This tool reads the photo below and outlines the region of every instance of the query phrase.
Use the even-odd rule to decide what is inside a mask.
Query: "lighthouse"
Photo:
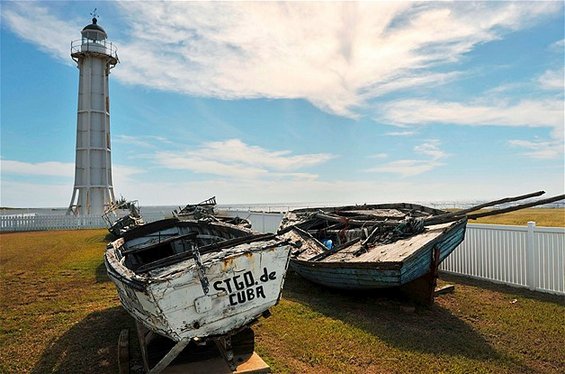
[[[81,32],[83,39],[71,42],[71,57],[76,63],[79,71],[75,175],[73,193],[67,213],[82,216],[103,214],[105,207],[115,202],[112,179],[111,161],[109,80],[110,71],[119,62],[116,47],[107,40],[107,35],[104,29],[97,24],[96,15],[89,24]]]

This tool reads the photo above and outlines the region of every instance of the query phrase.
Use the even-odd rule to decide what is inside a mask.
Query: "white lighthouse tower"
[[[108,81],[110,70],[119,62],[116,47],[111,43],[107,41],[107,35],[103,28],[98,25],[96,15],[89,24],[81,32],[83,39],[71,42],[71,55],[80,72],[78,94],[76,157],[75,178],[73,192],[67,214],[83,215],[100,215],[104,212],[104,208],[115,201],[112,179],[111,164],[110,121],[110,107]]]

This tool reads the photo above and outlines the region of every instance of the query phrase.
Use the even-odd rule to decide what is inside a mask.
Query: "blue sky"
[[[69,203],[73,187],[78,71],[70,56],[70,43],[90,21],[89,13],[97,6],[100,24],[118,48],[119,62],[110,76],[111,126],[114,188],[118,196],[139,200],[142,205],[180,205],[216,195],[220,203],[310,202],[345,203],[489,199],[540,190],[556,195],[564,192],[564,11],[562,2],[447,2],[307,3],[61,2],[1,2],[1,205],[21,207],[66,207]]]

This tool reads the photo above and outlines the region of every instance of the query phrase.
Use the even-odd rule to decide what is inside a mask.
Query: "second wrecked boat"
[[[137,200],[131,201],[123,201],[111,204],[106,208],[102,216],[108,226],[108,231],[116,237],[120,236],[127,231],[139,226],[145,224]],[[128,212],[120,217],[117,213],[126,211]]]
[[[366,205],[294,210],[286,215],[278,233],[284,238],[295,241],[301,241],[302,246],[291,253],[291,268],[305,278],[316,283],[334,288],[355,290],[396,287],[405,285],[434,271],[440,262],[444,259],[463,241],[467,219],[463,218],[447,223],[425,226],[423,220],[446,212],[415,204],[392,204]]]
[[[216,197],[214,196],[197,204],[188,204],[183,208],[172,212],[173,216],[182,220],[187,219],[227,223],[239,226],[247,229],[251,229],[251,223],[246,219],[236,216],[231,216],[227,214],[218,212],[216,210]]]
[[[305,278],[322,285],[340,289],[361,290],[396,287],[402,287],[414,300],[428,304],[432,302],[439,265],[464,239],[467,220],[562,200],[564,195],[498,210],[472,214],[468,213],[487,207],[538,196],[545,192],[540,191],[530,194],[489,202],[462,211],[448,212],[420,205],[404,203],[300,209],[290,212],[284,217],[278,233],[283,238],[301,243],[301,247],[291,253],[291,268]]]

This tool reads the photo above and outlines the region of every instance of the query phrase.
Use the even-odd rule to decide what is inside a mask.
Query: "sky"
[[[141,205],[182,205],[216,196],[219,203],[341,203],[485,200],[543,190],[549,195],[564,193],[564,2],[290,2],[162,2],[158,1],[48,2],[1,2],[1,176],[0,205],[14,207],[66,207],[70,202],[74,178],[78,70],[70,55],[70,41],[80,39],[80,30],[90,22],[92,9],[97,8],[98,23],[117,47],[120,62],[110,73],[111,131],[114,190],[117,196],[139,200]]]

